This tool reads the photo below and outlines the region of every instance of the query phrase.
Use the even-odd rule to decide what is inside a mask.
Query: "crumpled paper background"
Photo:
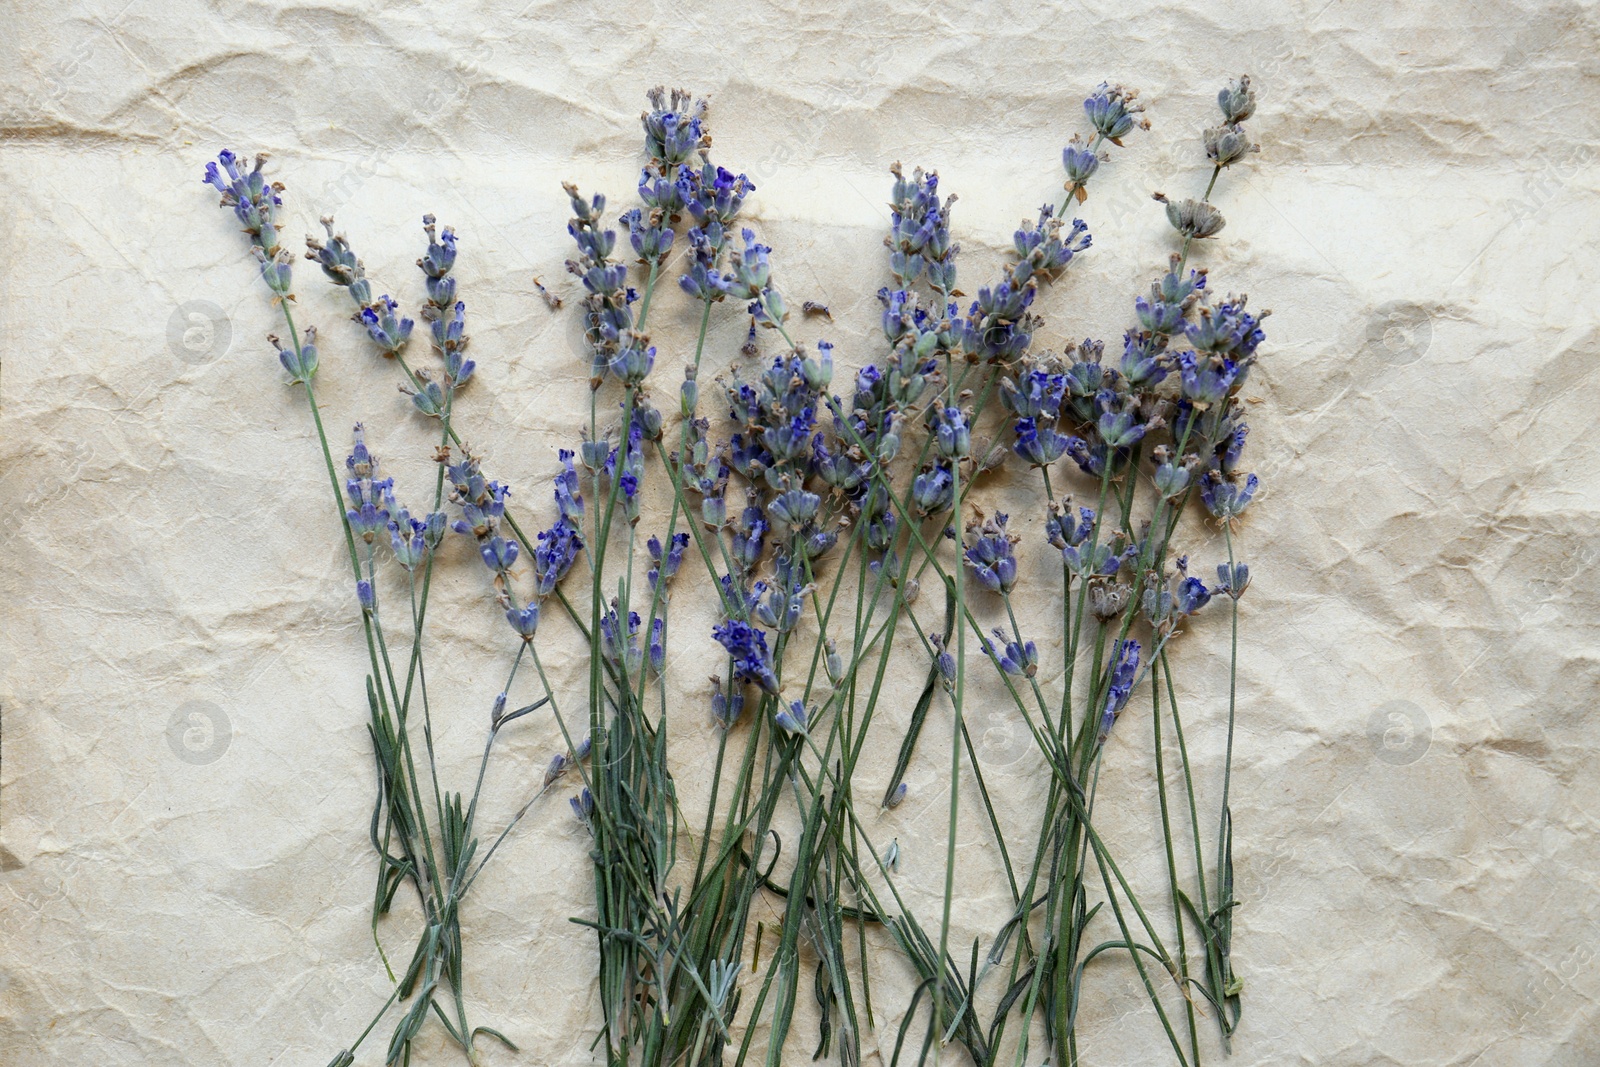
[[[368,933],[370,769],[352,597],[302,394],[286,388],[264,335],[277,326],[235,227],[198,176],[219,147],[272,151],[294,236],[335,212],[377,281],[415,307],[424,211],[457,228],[479,378],[458,421],[527,508],[544,515],[555,447],[573,441],[587,396],[573,316],[550,314],[533,281],[566,293],[563,178],[631,203],[644,89],[679,83],[711,96],[716,158],[761,186],[748,205],[790,299],[828,303],[834,322],[804,325],[853,367],[874,353],[888,162],[936,168],[952,192],[968,290],[990,277],[1018,219],[1059,193],[1059,151],[1100,79],[1140,86],[1155,125],[1103,168],[1083,209],[1096,246],[1041,302],[1040,348],[1120,332],[1172,243],[1151,191],[1195,196],[1205,179],[1198,137],[1228,76],[1252,72],[1262,95],[1252,132],[1265,148],[1218,183],[1228,230],[1197,256],[1218,285],[1272,308],[1249,447],[1266,487],[1239,539],[1256,581],[1245,603],[1237,773],[1237,963],[1247,987],[1234,1064],[1588,1064],[1600,1059],[1595,771],[1597,443],[1593,237],[1599,235],[1595,5],[1530,3],[1045,4],[760,5],[473,3],[448,12],[407,4],[112,2],[11,9],[0,68],[3,375],[3,763],[0,767],[0,1058],[9,1064],[320,1064],[353,1038],[388,992]],[[592,937],[566,920],[591,908],[585,843],[558,796],[526,822],[475,891],[466,924],[472,1013],[522,1043],[522,1056],[484,1047],[485,1063],[587,1063],[597,1015]],[[301,320],[322,326],[324,415],[338,444],[357,418],[415,500],[430,482],[428,434],[311,264],[300,264]],[[465,785],[509,648],[466,547],[457,545],[439,583],[434,688],[446,779]],[[942,871],[946,711],[935,711],[903,810],[881,817],[881,838],[899,837],[909,900],[935,928]],[[1160,900],[1146,708],[1119,727],[1101,810],[1151,900]],[[1110,962],[1095,975],[1084,1022],[1087,1063],[1163,1063],[1169,1055],[1127,967]],[[1224,615],[1197,621],[1178,658],[1211,805],[1225,689]],[[983,825],[965,818],[955,944],[992,936],[1006,899]],[[498,828],[536,780],[556,736],[547,718],[514,735],[491,767],[483,825]],[[1043,779],[1000,720],[984,724],[1003,812],[1029,828]],[[685,644],[676,754],[688,806],[703,798],[703,685],[693,642]],[[874,960],[877,1039],[889,1046],[912,983],[888,948]],[[670,382],[692,324],[674,301],[654,324]],[[865,781],[881,782],[908,708],[893,707]],[[744,326],[732,311],[712,330],[713,367],[732,361]],[[432,1028],[421,1062],[459,1062]],[[409,951],[400,916],[383,927],[391,956]],[[1196,529],[1192,552],[1208,566],[1221,542]],[[788,1058],[803,1063],[815,1031],[802,1020]]]

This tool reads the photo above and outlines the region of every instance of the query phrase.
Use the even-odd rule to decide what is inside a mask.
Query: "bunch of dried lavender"
[[[507,488],[487,479],[452,427],[456,393],[473,372],[454,284],[455,236],[427,225],[425,309],[443,371],[413,369],[403,354],[414,324],[371,288],[347,241],[332,230],[306,254],[351,295],[372,342],[400,368],[419,413],[439,421],[441,466],[433,511],[418,520],[399,507],[358,434],[343,517],[373,669],[368,684],[380,786],[372,836],[381,858],[373,926],[407,880],[416,887],[427,921],[411,965],[387,1005],[416,996],[391,1041],[388,1063],[403,1060],[430,1007],[472,1058],[460,980],[459,904],[524,807],[477,862],[473,823],[488,754],[499,727],[548,703],[569,745],[545,773],[546,789],[575,766],[584,783],[571,802],[593,845],[595,931],[607,1063],[720,1063],[736,1034],[740,1065],[764,1032],[768,1065],[781,1062],[807,965],[821,1014],[818,1050],[858,1064],[872,1019],[867,927],[882,926],[920,979],[894,1044],[897,1062],[924,995],[932,1005],[919,1059],[954,1039],[980,1064],[997,1063],[1008,1019],[1020,1014],[1019,1065],[1037,1016],[1058,1056],[1076,1063],[1076,1022],[1087,964],[1112,949],[1129,954],[1180,1063],[1199,1062],[1195,995],[1216,1009],[1225,1040],[1238,1020],[1238,986],[1229,962],[1232,896],[1226,761],[1217,860],[1209,887],[1167,643],[1216,592],[1236,603],[1249,578],[1229,549],[1214,589],[1165,560],[1194,491],[1227,529],[1256,489],[1234,473],[1245,431],[1237,395],[1262,334],[1241,297],[1212,305],[1204,271],[1185,272],[1191,243],[1222,229],[1209,197],[1219,172],[1253,149],[1239,125],[1255,106],[1247,78],[1222,93],[1223,124],[1205,136],[1213,174],[1203,198],[1166,206],[1184,243],[1126,335],[1120,369],[1103,365],[1099,342],[1078,344],[1065,361],[1032,356],[1036,295],[1090,245],[1083,222],[1063,223],[1112,146],[1145,124],[1135,94],[1102,84],[1084,103],[1092,134],[1065,147],[1066,198],[1021,227],[1000,277],[960,308],[950,197],[940,198],[937,175],[895,170],[882,321],[886,350],[835,395],[832,345],[798,346],[767,248],[739,218],[753,183],[711,162],[704,103],[683,92],[652,92],[637,206],[621,214],[642,279],[635,290],[600,197],[567,188],[591,384],[590,426],[555,478],[556,523],[531,544],[505,509]],[[434,786],[433,831],[406,725],[415,678],[433,768],[422,636],[447,487],[518,644],[469,805]],[[943,906],[936,938],[914,915],[894,883],[898,843],[880,849],[855,808],[855,774],[896,652],[920,648],[927,673],[881,807],[898,806],[923,725],[940,691],[953,707]],[[1160,692],[1154,691],[1155,754],[1177,953],[1169,952],[1091,818],[1107,739],[1138,684],[1160,666],[1190,806],[1197,885],[1188,893],[1177,871],[1163,753]],[[682,811],[668,766],[667,647],[672,593],[686,558],[698,558],[721,611],[712,636],[727,654],[709,701],[719,740],[704,817]],[[979,511],[971,490],[1010,454],[1042,473],[1050,543],[1061,555],[1064,654],[1059,701],[1046,698],[1036,643],[1023,635],[1012,599],[1019,572],[1007,516]],[[1020,880],[964,717],[969,659],[987,661],[1041,749],[1051,779],[1032,859]],[[978,943],[964,972],[950,943],[963,756],[1002,858],[1014,908],[980,967]],[[307,391],[335,493],[340,489],[312,395],[316,348],[294,335],[288,259],[276,243],[278,190],[225,154],[207,174],[247,226],[292,338],[282,363]],[[698,305],[699,331],[671,426],[650,391],[658,355],[646,329],[661,277],[680,262],[679,289]],[[782,339],[782,354],[719,379],[728,433],[716,438],[699,387],[711,314],[731,298],[750,315],[744,358],[757,356],[762,332]],[[568,719],[533,642],[546,603],[555,603],[591,647],[584,724]],[[384,528],[411,590],[413,639],[402,692],[379,618],[374,543]],[[757,989],[763,927],[744,965],[753,901],[769,892],[783,901],[777,944]],[[1097,506],[1073,512],[1050,472],[1066,458],[1088,478]],[[1187,1006],[1187,1055],[1144,958],[1159,962]],[[507,694],[526,655],[542,681],[541,699],[507,715]],[[979,1021],[979,986],[1011,954],[1010,973],[987,1026]],[[944,593],[941,624],[923,622],[913,606],[930,569]],[[1108,902],[1121,936],[1083,951],[1091,921]],[[777,822],[786,803],[801,829],[782,875]],[[972,600],[995,595],[1008,625],[986,634]],[[638,541],[648,496],[669,513],[663,534]],[[1204,944],[1203,980],[1190,975],[1185,918]],[[587,568],[589,603],[575,607],[561,580]],[[993,439],[974,436],[997,396],[1005,410]],[[1147,465],[1154,496],[1142,509],[1136,491]],[[1093,855],[1105,901],[1089,906]],[[678,854],[683,835],[693,843],[692,872]],[[453,991],[454,1020],[436,1000],[439,990]],[[729,511],[727,494],[742,486],[746,503]]]
[[[533,651],[541,604],[572,563],[577,544],[564,515],[535,552],[536,589],[519,599],[511,575],[526,539],[505,510],[507,487],[482,476],[477,459],[464,451],[454,460],[450,449],[460,441],[451,421],[457,394],[472,379],[475,363],[466,357],[465,304],[456,296],[456,236],[425,217],[426,250],[419,262],[428,298],[421,308],[440,367],[412,368],[405,355],[415,324],[388,294],[375,298],[361,262],[328,218],[326,244],[309,237],[307,257],[319,263],[330,280],[350,293],[360,323],[379,352],[401,368],[417,412],[439,423],[438,468],[430,511],[417,515],[397,501],[393,478],[384,478],[359,423],[341,481],[317,405],[315,383],[319,362],[315,326],[297,330],[293,312],[292,255],[280,243],[281,184],[266,182],[261,155],[247,173],[234,153],[223,151],[204,175],[243,225],[274,303],[282,310],[289,344],[270,337],[291,383],[304,389],[343,531],[370,665],[366,686],[378,787],[369,833],[379,858],[371,933],[395,990],[357,1041],[332,1061],[345,1066],[393,1003],[411,1001],[392,1034],[385,1062],[408,1062],[413,1041],[432,1012],[472,1061],[476,1037],[486,1033],[515,1048],[508,1038],[488,1026],[469,1026],[463,995],[460,909],[478,874],[531,803],[532,797],[480,857],[476,817],[488,759],[502,728],[549,703],[548,692],[517,708],[511,702],[519,667]],[[426,668],[424,632],[438,549],[450,528],[475,540],[517,649],[504,683],[490,701],[488,730],[471,797],[443,790],[439,780]],[[407,883],[416,891],[423,919],[409,963],[398,978],[389,964],[377,927]],[[588,752],[589,742],[569,740],[570,748],[554,758],[538,796]],[[409,647],[395,648],[388,591],[397,588]],[[412,719],[420,702],[425,766],[420,773]],[[446,499],[460,511],[453,523],[445,516]],[[503,536],[502,523],[512,526],[514,537]]]

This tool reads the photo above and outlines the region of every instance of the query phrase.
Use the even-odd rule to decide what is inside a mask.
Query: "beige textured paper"
[[[874,351],[888,162],[935,167],[953,192],[967,288],[990,276],[1018,218],[1059,191],[1058,153],[1102,77],[1143,87],[1154,125],[1104,168],[1084,209],[1096,246],[1042,302],[1042,343],[1119,334],[1171,243],[1150,191],[1199,192],[1199,134],[1223,80],[1247,69],[1263,94],[1252,131],[1265,149],[1218,185],[1228,230],[1199,256],[1218,284],[1273,308],[1250,445],[1266,487],[1239,540],[1256,578],[1245,604],[1237,771],[1238,967],[1247,987],[1234,1064],[1581,1065],[1600,1061],[1596,816],[1596,452],[1597,18],[1593,4],[1382,2],[835,5],[475,3],[444,9],[322,0],[296,5],[115,0],[9,10],[0,66],[3,383],[3,772],[0,776],[0,1063],[320,1065],[355,1035],[388,992],[367,929],[372,863],[364,824],[372,789],[354,605],[302,396],[286,388],[264,336],[276,326],[234,226],[198,178],[216,148],[272,151],[295,237],[335,211],[378,283],[416,305],[423,212],[456,226],[479,371],[459,423],[540,516],[557,446],[571,442],[588,397],[570,316],[551,316],[532,281],[566,291],[563,178],[631,202],[643,89],[660,81],[711,94],[717,159],[758,181],[748,212],[771,245],[785,294],[830,304],[835,324],[806,324],[853,367]],[[592,937],[565,920],[592,907],[584,841],[559,796],[527,821],[479,885],[467,913],[472,1014],[523,1043],[522,1057],[485,1047],[485,1063],[586,1064],[597,1015]],[[466,787],[508,649],[478,568],[458,544],[439,581],[433,686],[446,779]],[[324,415],[338,442],[359,417],[413,501],[431,484],[426,432],[310,264],[300,265],[301,319],[322,327]],[[946,711],[936,711],[911,778],[913,800],[874,831],[901,841],[907,899],[934,928],[942,872]],[[1120,726],[1100,808],[1149,899],[1160,899],[1146,708]],[[1122,962],[1094,974],[1083,1048],[1095,1065],[1166,1062],[1163,1040]],[[1225,616],[1214,612],[1184,638],[1184,692],[1211,808],[1225,694]],[[956,944],[992,936],[1006,899],[984,826],[964,818]],[[490,772],[483,825],[498,828],[536,780],[555,738],[544,717],[512,735]],[[1003,719],[977,710],[1003,814],[1030,828],[1043,780]],[[704,798],[703,640],[683,645],[675,760],[690,810]],[[891,1042],[912,983],[888,948],[873,963],[877,1041]],[[692,332],[675,293],[655,325],[670,377]],[[733,360],[743,326],[730,310],[712,332],[713,367]],[[880,783],[906,711],[899,702],[863,778]],[[461,1062],[431,1028],[419,1062]],[[407,952],[405,916],[383,928],[391,955]],[[805,1063],[815,1031],[803,1018],[788,1059]],[[1221,543],[1196,532],[1195,559],[1214,563]]]

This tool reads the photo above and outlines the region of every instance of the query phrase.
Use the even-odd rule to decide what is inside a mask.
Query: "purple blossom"
[[[506,617],[513,630],[521,636],[524,641],[531,641],[537,630],[539,619],[539,606],[537,601],[533,601],[521,608],[514,608],[507,610]]]
[[[1148,128],[1148,121],[1137,117],[1144,107],[1134,102],[1138,93],[1102,82],[1084,103],[1084,108],[1094,129],[1103,137],[1116,143],[1120,143],[1119,139],[1135,128]]]
[[[648,660],[651,670],[659,677],[665,673],[665,620],[660,617],[654,617],[651,622],[648,644]]]
[[[480,548],[480,553],[486,565],[498,574],[505,574],[515,563],[520,553],[519,545],[515,540],[507,539],[496,535],[488,539]]]
[[[964,557],[975,579],[989,591],[1008,594],[1015,585],[1017,578],[1017,565],[1013,548],[1016,538],[1006,532],[1007,515],[998,512],[993,519],[986,521],[981,527],[975,523],[967,528],[968,543],[964,551]]]
[[[1255,474],[1249,474],[1241,484],[1226,480],[1212,471],[1201,485],[1201,498],[1208,511],[1216,518],[1227,520],[1237,517],[1244,512],[1258,488],[1259,480]]]
[[[1231,360],[1220,356],[1205,357],[1195,352],[1183,352],[1177,356],[1181,378],[1181,394],[1185,400],[1202,409],[1221,402],[1226,399],[1234,386],[1239,372],[1239,366]]]
[[[1107,739],[1115,721],[1130,697],[1141,657],[1141,646],[1136,640],[1124,639],[1113,652],[1110,661],[1108,691],[1101,715],[1098,739],[1098,744],[1103,744]]]
[[[1058,414],[1067,383],[1065,374],[1053,373],[1037,367],[1030,368],[1015,381],[1008,377],[1002,380],[1000,398],[1006,408],[1019,417],[1054,420]]]
[[[1038,657],[1035,643],[1031,641],[1021,642],[1009,639],[1000,629],[994,629],[994,641],[985,638],[984,647],[986,652],[1006,674],[1033,677],[1037,671]]]
[[[1232,564],[1222,563],[1217,566],[1219,584],[1214,591],[1228,596],[1236,600],[1243,595],[1250,583],[1250,575],[1248,565],[1242,562],[1237,562]]]
[[[943,463],[925,470],[914,478],[912,489],[912,502],[919,514],[927,517],[947,511],[954,503],[954,483],[952,471],[948,465]]]
[[[701,145],[703,134],[703,118],[706,108],[705,100],[694,100],[688,91],[675,89],[669,95],[664,88],[658,87],[647,93],[652,109],[642,115],[646,150],[652,159],[665,164],[680,164],[691,158]]]
[[[1035,467],[1048,466],[1065,454],[1070,438],[1060,433],[1051,426],[1041,426],[1033,417],[1024,417],[1017,420],[1015,426],[1016,441],[1013,447],[1016,454]]]
[[[652,566],[647,573],[647,580],[652,590],[656,589],[658,585],[663,579],[669,583],[679,570],[690,538],[687,532],[678,532],[671,537],[666,547],[653,535],[647,542],[647,550],[652,562]]]
[[[713,629],[712,636],[725,648],[732,659],[734,672],[739,679],[756,684],[769,694],[777,695],[779,684],[764,632],[741,621],[730,619]]]
[[[554,592],[562,578],[569,572],[584,545],[578,527],[569,519],[562,517],[553,527],[537,535],[538,544],[534,550],[534,570],[538,595],[542,597]]]
[[[788,706],[777,711],[774,717],[774,724],[791,736],[804,736],[807,731],[807,713],[804,703],[798,699],[791,702]]]
[[[1204,607],[1211,599],[1212,593],[1200,579],[1190,576],[1184,576],[1179,581],[1173,593],[1173,601],[1176,611],[1183,616],[1193,615]]]
[[[554,494],[561,516],[575,522],[580,521],[584,514],[584,505],[580,492],[580,482],[574,463],[575,453],[568,449],[559,449],[558,458],[564,468],[556,477],[554,485]]]
[[[360,319],[371,337],[387,354],[392,355],[404,347],[414,327],[413,320],[396,314],[398,304],[385,293],[374,304],[360,310]]]
[[[600,619],[601,654],[605,660],[631,674],[637,672],[642,662],[642,654],[638,644],[638,634],[642,620],[636,612],[628,612],[625,632],[615,604]]]

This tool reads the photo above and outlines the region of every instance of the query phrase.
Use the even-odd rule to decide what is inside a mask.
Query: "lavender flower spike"
[[[1101,718],[1097,743],[1105,744],[1114,723],[1129,699],[1140,661],[1141,647],[1137,641],[1124,639],[1113,653],[1109,687]]]
[[[713,629],[712,635],[727,651],[734,661],[734,674],[742,680],[755,683],[768,693],[776,695],[780,689],[764,632],[739,620],[729,620]]]
[[[968,543],[964,553],[965,559],[975,579],[988,590],[1008,595],[1017,581],[1017,567],[1013,547],[1018,538],[1006,532],[1007,515],[998,512],[994,518],[986,521],[981,526],[974,522],[967,527]]]

